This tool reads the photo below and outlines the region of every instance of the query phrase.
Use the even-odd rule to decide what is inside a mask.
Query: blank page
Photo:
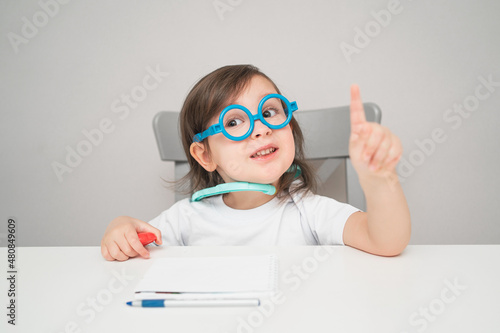
[[[277,260],[275,255],[261,255],[257,256],[204,257],[166,258],[156,259],[137,286],[135,290],[137,298],[144,298],[144,294],[165,293],[187,293],[206,294],[207,298],[213,298],[216,293],[226,293],[241,294],[247,297],[265,294],[271,294],[276,290],[277,276]],[[170,298],[187,298],[178,295]],[[164,294],[155,298],[167,298]]]

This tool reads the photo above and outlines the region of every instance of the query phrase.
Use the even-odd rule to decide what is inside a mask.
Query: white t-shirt
[[[309,192],[306,196],[302,191],[302,195],[295,195],[282,202],[276,198],[263,205],[253,209],[245,210],[239,210],[228,207],[224,202],[221,195],[206,198],[198,202],[192,202],[188,199],[181,200],[149,222],[153,226],[161,230],[164,245],[217,246],[248,245],[246,246],[301,245],[343,245],[343,232],[345,224],[350,215],[360,210],[352,206],[327,197],[316,195]]]

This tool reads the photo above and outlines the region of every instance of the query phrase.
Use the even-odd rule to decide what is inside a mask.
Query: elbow
[[[385,242],[385,243],[376,244],[372,242],[367,246],[358,246],[347,244],[348,245],[359,250],[375,255],[385,257],[395,257],[401,254],[405,249],[409,242],[405,241],[405,242],[390,243]]]
[[[372,239],[372,243],[374,248],[377,255],[389,257],[394,257],[400,255],[406,248],[410,241],[411,235],[411,227],[405,231],[396,236],[376,240]]]
[[[399,255],[403,252],[406,247],[406,246],[402,247],[398,247],[394,248],[382,249],[378,251],[375,251],[378,253],[374,253],[374,254],[385,257],[395,257]]]
[[[409,242],[410,241],[406,241],[399,244],[394,244],[394,245],[381,248],[379,256],[394,257],[400,255],[406,248]]]
[[[410,238],[408,237],[406,238],[402,238],[389,242],[385,242],[376,246],[374,246],[374,250],[373,253],[380,256],[390,257],[394,257],[400,255],[405,249],[409,243]]]

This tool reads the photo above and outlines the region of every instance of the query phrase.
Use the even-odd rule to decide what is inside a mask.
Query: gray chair
[[[294,112],[294,116],[299,123],[304,135],[306,157],[316,170],[319,182],[318,193],[333,197],[330,190],[332,186],[327,183],[336,170],[341,170],[343,174],[341,178],[344,184],[340,184],[345,190],[345,200],[340,199],[362,210],[366,209],[365,199],[355,171],[350,161],[348,151],[350,131],[350,113],[349,106],[315,110]],[[180,138],[178,127],[178,112],[171,112],[161,111],[156,114],[153,121],[153,126],[161,159],[165,161],[171,161],[175,163],[175,179],[179,179],[187,173],[189,168]],[[367,121],[381,123],[381,110],[375,103],[363,103]],[[181,194],[176,194],[176,201],[186,197]]]

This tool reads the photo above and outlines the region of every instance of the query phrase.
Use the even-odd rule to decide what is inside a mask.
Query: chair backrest
[[[294,116],[298,122],[304,135],[306,158],[311,161],[316,170],[319,181],[319,193],[330,196],[327,179],[338,169],[342,169],[345,189],[345,201],[350,204],[360,209],[365,210],[366,205],[363,193],[356,174],[349,159],[350,113],[349,106],[315,110],[294,112]],[[153,126],[157,143],[162,161],[175,161],[175,179],[179,179],[187,173],[189,168],[180,138],[178,124],[178,112],[161,111],[156,114],[153,120]],[[375,103],[363,103],[367,121],[381,123],[381,110]],[[180,194],[176,194],[176,201],[186,197]]]

